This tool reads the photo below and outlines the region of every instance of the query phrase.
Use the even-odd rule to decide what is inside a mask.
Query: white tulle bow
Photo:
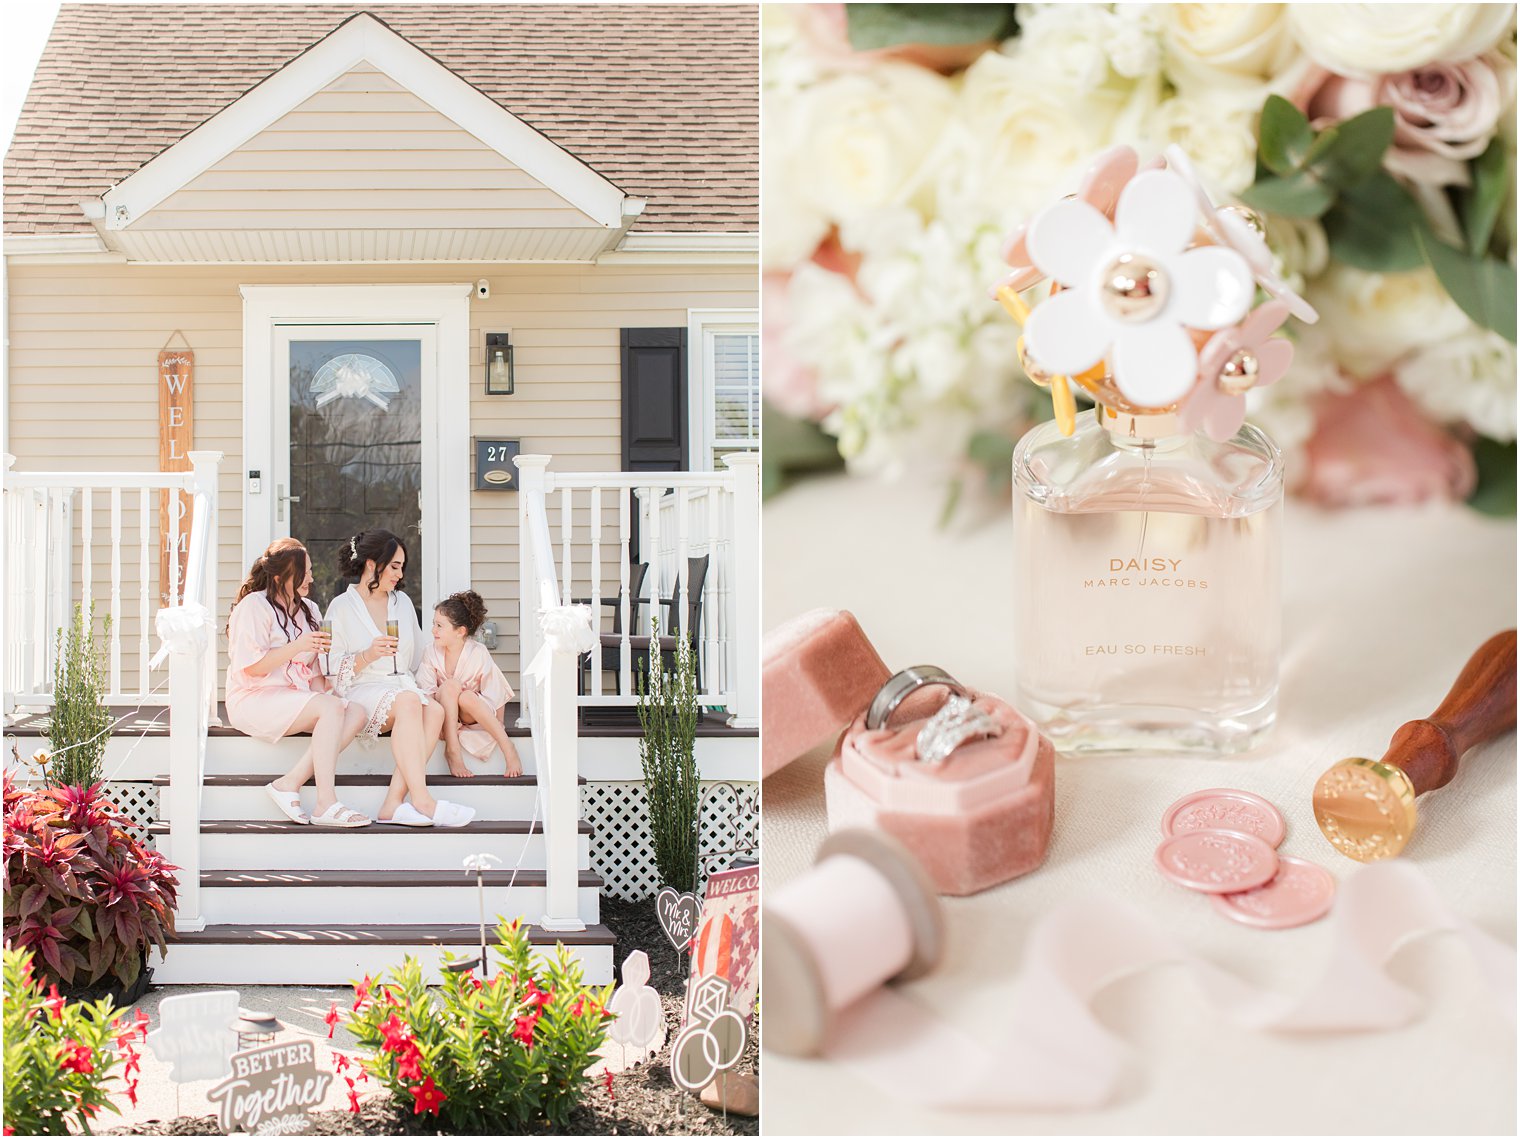
[[[206,607],[196,602],[160,609],[156,616],[155,625],[161,646],[150,662],[149,668],[157,668],[170,653],[181,654],[201,651],[209,647],[213,616]]]

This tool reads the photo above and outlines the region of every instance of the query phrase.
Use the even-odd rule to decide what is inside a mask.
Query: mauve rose
[[[1331,507],[1418,503],[1434,499],[1465,501],[1476,483],[1476,468],[1469,450],[1440,428],[1429,422],[1390,376],[1384,376],[1347,394],[1328,394],[1318,399],[1316,429],[1304,449],[1308,470],[1299,488],[1307,498]]]
[[[1339,121],[1381,104],[1393,107],[1396,135],[1385,160],[1390,169],[1415,181],[1432,185],[1469,184],[1467,161],[1483,153],[1498,127],[1499,118],[1513,97],[1513,72],[1497,53],[1489,54],[1457,63],[1437,63],[1367,81],[1326,74],[1324,82],[1307,100],[1307,113],[1315,122]]]

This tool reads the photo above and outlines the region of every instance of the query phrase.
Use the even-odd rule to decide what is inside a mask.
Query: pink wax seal
[[[1243,892],[1213,896],[1212,903],[1218,911],[1243,924],[1266,929],[1286,929],[1314,922],[1329,912],[1337,885],[1332,874],[1322,866],[1292,856],[1279,856],[1279,871],[1267,884]]]
[[[1209,789],[1192,793],[1175,802],[1165,813],[1161,827],[1163,835],[1170,836],[1197,830],[1230,830],[1254,835],[1276,849],[1285,838],[1285,824],[1282,816],[1270,802],[1250,792],[1232,789]]]
[[[1161,873],[1170,880],[1190,889],[1209,894],[1227,894],[1251,890],[1270,881],[1277,871],[1279,862],[1274,849],[1259,837],[1237,831],[1221,830],[1196,830],[1183,832],[1164,839],[1155,852],[1155,862]]]

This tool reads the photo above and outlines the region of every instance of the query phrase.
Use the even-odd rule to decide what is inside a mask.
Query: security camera
[[[475,289],[475,293],[478,299],[485,299],[489,298],[490,292],[490,286],[488,280],[482,279],[476,283]]]

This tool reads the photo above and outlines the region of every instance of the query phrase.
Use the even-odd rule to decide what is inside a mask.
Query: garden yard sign
[[[239,1052],[232,1057],[232,1075],[209,1090],[208,1099],[218,1107],[218,1124],[227,1135],[239,1130],[255,1135],[291,1135],[312,1133],[307,1109],[321,1103],[333,1075],[317,1068],[314,1044],[306,1039]]]
[[[230,1026],[238,1018],[239,994],[235,989],[166,997],[159,1006],[160,1027],[145,1038],[146,1045],[158,1059],[171,1064],[170,1078],[177,1083],[221,1078],[229,1072],[231,1058],[236,1048],[236,1038]]]

